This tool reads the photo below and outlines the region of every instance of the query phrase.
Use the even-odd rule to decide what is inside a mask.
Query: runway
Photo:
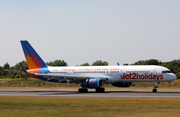
[[[155,93],[153,93],[150,91],[106,91],[103,93],[97,93],[94,91],[90,91],[87,93],[78,93],[78,91],[74,90],[0,90],[0,96],[33,96],[56,97],[119,97],[136,98],[180,98],[180,91],[159,91]]]

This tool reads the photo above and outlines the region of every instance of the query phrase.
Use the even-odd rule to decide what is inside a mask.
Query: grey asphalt
[[[122,97],[133,98],[131,97],[138,98],[180,98],[180,91],[159,91],[155,93],[153,93],[150,91],[106,91],[103,93],[97,93],[94,91],[90,91],[87,93],[78,93],[78,91],[74,90],[0,90],[0,96],[37,96],[54,97]]]

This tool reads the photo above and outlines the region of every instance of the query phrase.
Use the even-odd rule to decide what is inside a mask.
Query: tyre
[[[98,93],[102,93],[106,90],[103,88],[96,88],[96,92]]]
[[[157,92],[157,89],[153,89],[152,92]]]
[[[79,93],[82,93],[82,89],[80,87],[78,90]]]
[[[88,89],[87,88],[83,89],[85,88],[79,88],[78,91],[80,93],[87,93],[88,91]]]

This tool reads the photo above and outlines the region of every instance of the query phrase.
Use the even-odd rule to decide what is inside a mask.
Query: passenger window
[[[168,71],[168,73],[171,73],[171,71]]]

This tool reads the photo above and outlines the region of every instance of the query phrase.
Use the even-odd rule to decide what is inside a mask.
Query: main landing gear
[[[154,89],[151,91],[155,93],[156,91],[157,93],[157,89],[155,89],[160,87],[157,86],[158,82],[154,82]]]
[[[103,88],[96,88],[96,92],[98,93],[102,93],[106,90]]]
[[[78,91],[80,93],[87,93],[88,91],[88,89],[86,88],[79,88]],[[103,88],[96,88],[95,91],[96,89],[96,93],[102,93],[106,90]]]
[[[86,88],[79,88],[78,91],[80,93],[87,93],[88,91],[88,89]]]

